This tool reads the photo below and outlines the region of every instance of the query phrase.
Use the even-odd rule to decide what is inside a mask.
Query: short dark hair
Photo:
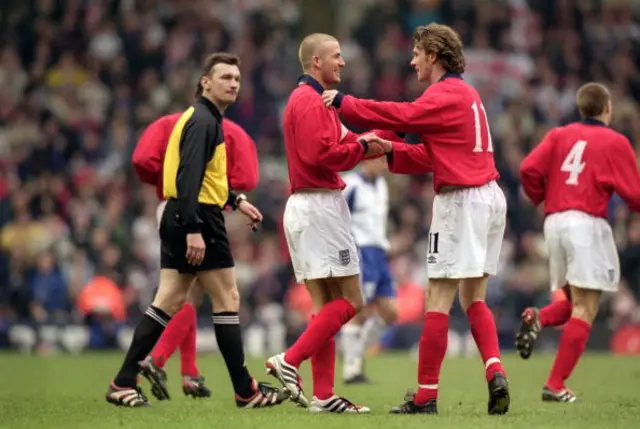
[[[580,87],[577,92],[577,106],[580,113],[583,117],[596,117],[603,114],[611,98],[609,91],[605,85],[594,82],[590,82]]]
[[[200,75],[195,93],[195,96],[198,97],[203,94],[203,88],[200,82],[200,79],[205,76],[210,76],[216,64],[223,64],[234,65],[240,67],[241,62],[239,56],[230,53],[222,52],[217,52],[211,54],[206,57],[202,64],[202,70]]]
[[[445,70],[450,73],[464,73],[466,65],[463,50],[463,44],[458,34],[450,27],[446,25],[436,23],[432,23],[426,26],[421,26],[417,28],[414,34],[413,39],[414,46],[423,50],[427,54],[435,54]]]

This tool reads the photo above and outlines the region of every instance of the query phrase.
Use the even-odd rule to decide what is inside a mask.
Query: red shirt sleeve
[[[357,142],[337,142],[332,136],[331,127],[335,126],[333,119],[329,116],[334,113],[322,105],[314,103],[305,113],[296,119],[295,132],[300,138],[297,143],[301,146],[298,148],[300,158],[305,164],[310,165],[321,163],[328,169],[335,172],[348,171],[355,167],[363,158],[365,153],[364,146]]]
[[[402,142],[394,142],[392,152],[388,154],[388,164],[390,172],[400,174],[425,174],[433,171],[433,167],[432,162],[424,144],[409,144]]]
[[[623,199],[633,211],[640,212],[640,175],[637,165],[637,159],[630,142],[625,137],[620,137],[611,151],[607,151],[607,159],[609,176],[604,179]]]
[[[388,140],[392,142],[399,142],[403,144],[404,140],[398,136],[395,132],[387,130],[374,130],[367,132],[359,134],[354,133],[350,131],[343,125],[342,126],[347,132],[346,136],[342,139],[341,143],[353,143],[357,142],[363,136],[372,132],[382,139]],[[366,159],[374,159],[382,157],[386,154],[383,153],[382,154],[374,155],[363,158]]]
[[[427,132],[430,127],[442,125],[442,112],[444,104],[438,101],[435,93],[422,96],[413,102],[395,102],[360,99],[347,95],[343,96],[339,110],[346,122],[359,127],[408,132],[421,133]]]
[[[520,168],[520,172],[521,182],[525,193],[534,204],[538,205],[545,200],[546,190],[546,179],[548,171],[548,165],[552,155],[553,142],[553,131],[550,131],[543,139],[525,158],[522,162]]]
[[[162,172],[164,156],[172,128],[180,117],[181,113],[164,116],[151,123],[143,132],[139,139],[132,156],[132,163],[135,171],[138,177],[142,182],[156,186],[159,180],[158,177]]]
[[[232,190],[248,192],[253,190],[257,185],[259,178],[259,164],[255,142],[241,127],[232,121],[225,118],[223,121],[223,129],[227,151],[227,165],[229,185]]]

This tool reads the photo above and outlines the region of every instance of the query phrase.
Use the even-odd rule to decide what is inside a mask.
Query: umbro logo
[[[435,264],[436,262],[436,257],[434,255],[430,255],[427,259],[427,263],[430,264]]]

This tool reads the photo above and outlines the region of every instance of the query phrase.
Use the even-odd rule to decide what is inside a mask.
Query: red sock
[[[187,303],[182,308],[171,320],[163,332],[155,346],[151,354],[154,364],[162,368],[171,356],[182,342],[194,320],[193,316],[195,309],[191,305]]]
[[[341,298],[332,301],[325,305],[313,320],[309,324],[306,329],[298,339],[287,351],[285,355],[285,362],[298,368],[302,362],[310,357],[322,348],[326,346],[326,343],[337,334],[343,325],[353,318],[356,313],[355,309],[345,298]]]
[[[555,391],[559,391],[565,388],[565,380],[568,379],[585,349],[590,333],[591,325],[581,319],[575,318],[571,318],[566,325],[564,329],[556,356],[551,372],[547,381],[546,386]]]
[[[500,359],[500,349],[495,321],[492,313],[484,301],[475,301],[467,310],[467,314],[471,329],[472,334],[485,366],[485,373],[487,381],[491,380],[496,372],[501,372],[506,375]]]
[[[540,309],[539,314],[540,323],[542,327],[547,327],[563,325],[565,323],[570,319],[572,311],[572,303],[568,300],[562,300],[560,301],[556,301]]]
[[[427,312],[422,331],[419,347],[418,380],[419,387],[414,399],[415,404],[424,404],[433,399],[437,399],[438,393],[438,383],[441,366],[447,350],[448,342],[448,324],[449,318],[448,314],[433,312]]]
[[[336,354],[335,345],[335,340],[332,336],[315,354],[311,355],[311,364],[313,383],[313,393],[315,397],[321,400],[326,400],[334,395],[335,367]],[[312,320],[316,317],[313,315]]]
[[[184,376],[198,377],[199,373],[196,363],[196,345],[197,323],[197,314],[195,308],[189,304],[185,304],[183,311],[189,307],[191,314],[191,323],[187,332],[187,333],[180,344],[181,364],[181,374]]]

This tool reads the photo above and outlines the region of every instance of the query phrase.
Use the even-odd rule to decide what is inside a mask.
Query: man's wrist
[[[362,139],[358,140],[358,141],[363,148],[363,155],[367,153],[368,151],[369,146],[368,142]]]
[[[237,195],[233,204],[232,203],[232,208],[233,210],[237,210],[237,209],[243,201],[247,201],[248,200],[247,196],[243,193]]]

